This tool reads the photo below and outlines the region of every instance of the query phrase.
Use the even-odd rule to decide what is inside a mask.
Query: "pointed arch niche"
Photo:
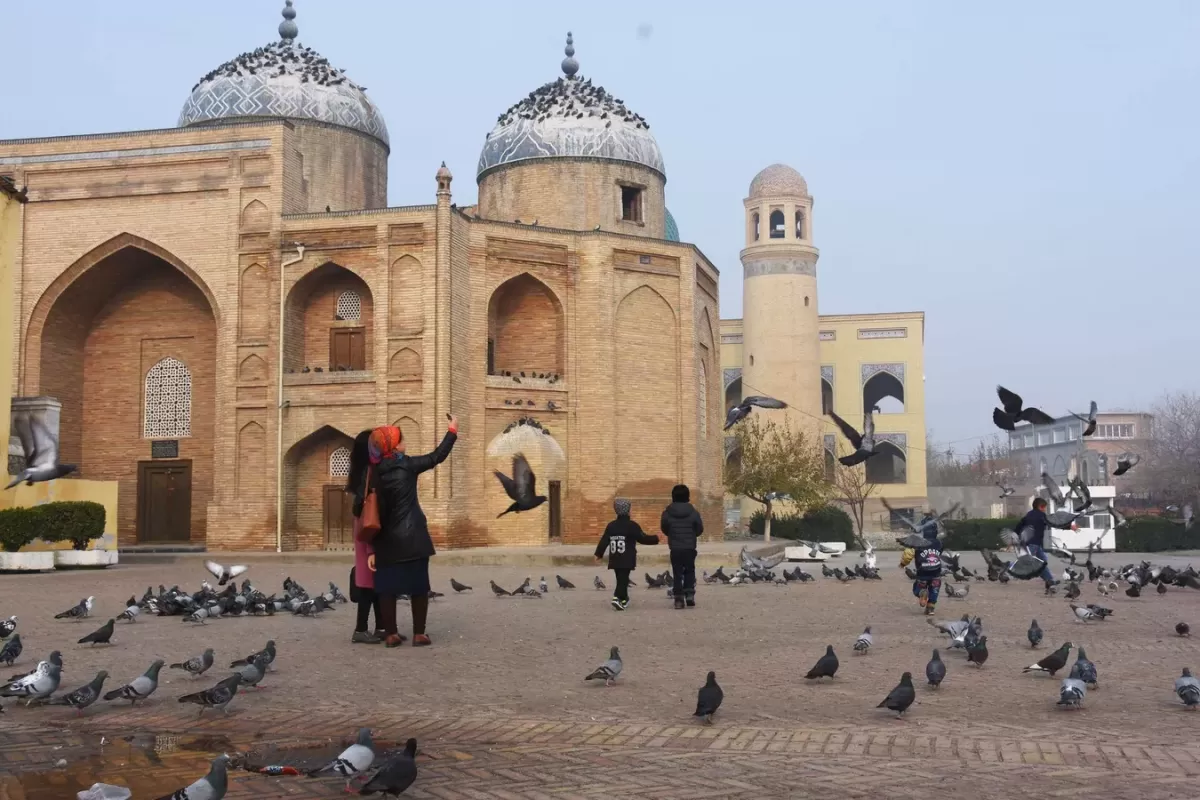
[[[629,293],[620,301],[615,318],[614,370],[616,387],[615,409],[637,409],[653,397],[654,414],[621,414],[612,423],[616,442],[616,467],[618,487],[650,481],[677,481],[679,473],[679,437],[676,425],[680,412],[680,369],[677,320],[674,310],[664,297],[648,285],[642,285]]]
[[[388,298],[389,302],[389,329],[394,333],[420,333],[424,328],[423,270],[421,262],[413,255],[404,255],[393,260],[389,270]]]
[[[292,288],[286,300],[284,367],[298,373],[306,367],[314,371],[365,371],[373,369],[373,299],[367,283],[355,273],[333,262],[328,262],[306,274]],[[339,298],[344,312],[354,306],[347,293],[352,293],[357,299],[358,319],[339,318]]]
[[[528,273],[522,273],[503,282],[493,291],[488,304],[488,374],[518,373],[561,374],[565,372],[565,328],[563,306],[548,286]]]

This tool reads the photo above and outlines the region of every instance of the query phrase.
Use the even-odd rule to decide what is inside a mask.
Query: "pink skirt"
[[[368,557],[373,554],[373,547],[368,543],[361,541],[359,537],[361,530],[361,519],[356,517],[354,521],[355,567],[355,584],[358,588],[367,589],[374,589],[374,572],[368,567]]]

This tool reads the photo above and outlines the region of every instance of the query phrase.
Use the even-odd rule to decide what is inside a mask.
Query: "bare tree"
[[[989,486],[995,483],[1015,480],[1016,475],[1008,444],[995,435],[979,441],[974,449],[964,454],[957,453],[952,445],[941,446],[933,442],[931,430],[927,437],[926,455],[927,467],[927,484],[931,486]]]
[[[803,432],[755,415],[741,422],[735,430],[740,457],[725,464],[725,486],[729,493],[746,497],[766,505],[766,537],[769,541],[769,527],[773,505],[783,494],[799,513],[824,503],[830,489],[824,478],[823,449],[810,443]]]
[[[860,546],[866,548],[866,542],[863,532],[865,520],[865,506],[867,501],[876,491],[878,486],[867,478],[865,464],[848,467],[839,463],[835,466],[832,481],[835,499],[848,508],[855,527]]]
[[[1154,420],[1140,482],[1155,494],[1175,503],[1192,502],[1200,495],[1200,393],[1182,391],[1164,395],[1152,409]],[[1138,467],[1129,474],[1137,478]],[[1115,469],[1115,459],[1110,458],[1110,463]]]

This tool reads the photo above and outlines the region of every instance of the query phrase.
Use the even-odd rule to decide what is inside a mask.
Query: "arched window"
[[[143,437],[154,439],[166,439],[190,437],[192,389],[192,380],[190,372],[184,363],[172,357],[165,357],[150,368],[144,381]]]
[[[905,399],[904,386],[900,378],[887,371],[878,371],[864,383],[863,392],[863,406],[865,410],[876,407],[880,409],[878,413],[904,413],[905,407]]]
[[[760,215],[756,211],[752,216],[752,223],[753,229],[752,234],[755,241],[760,240]]]
[[[348,290],[340,293],[337,298],[336,303],[336,317],[338,320],[357,321],[361,318],[361,298],[357,291]]]
[[[827,414],[833,410],[833,385],[822,377],[821,386],[822,414]]]
[[[698,385],[697,389],[698,395],[699,433],[701,440],[707,439],[707,368],[704,359],[700,358],[698,361],[698,368],[697,372],[698,380]]]
[[[769,237],[773,239],[785,238],[785,220],[783,212],[778,209],[771,212],[769,219]]]
[[[876,449],[877,455],[865,461],[866,477],[868,482],[878,484],[902,484],[907,482],[906,469],[906,456],[900,448],[890,442],[885,441],[877,445]]]
[[[350,462],[350,452],[349,448],[343,446],[336,449],[329,456],[328,472],[330,478],[347,478],[349,474]]]
[[[832,483],[835,477],[836,468],[835,463],[835,457],[832,451],[828,449],[824,449],[824,472],[826,482]]]
[[[805,213],[801,210],[797,210],[795,213],[795,234],[797,239],[805,239]]]

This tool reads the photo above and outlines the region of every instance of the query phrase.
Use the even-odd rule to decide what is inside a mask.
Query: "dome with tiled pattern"
[[[670,241],[677,242],[681,241],[678,227],[675,219],[669,210],[670,209],[666,209],[665,214],[665,240]]]

